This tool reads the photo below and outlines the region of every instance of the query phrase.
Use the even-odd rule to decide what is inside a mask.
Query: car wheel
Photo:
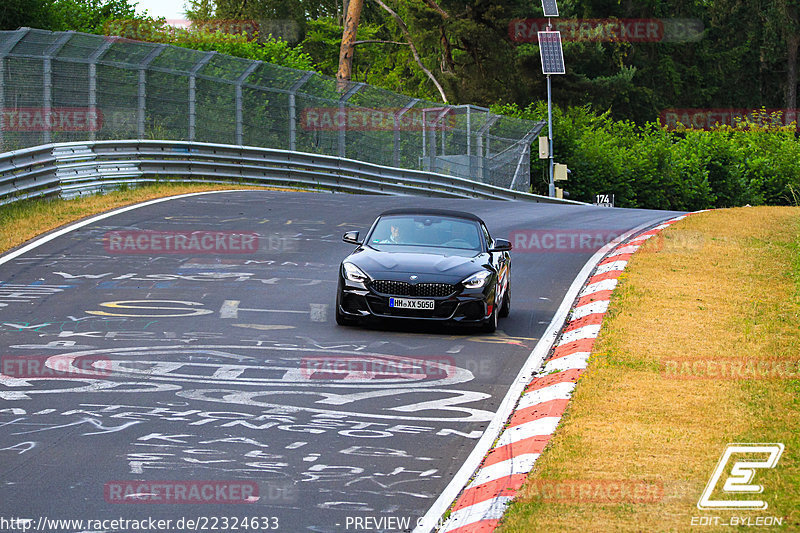
[[[482,327],[483,331],[487,333],[493,333],[496,331],[498,324],[498,309],[496,305],[495,305],[489,318],[487,318]]]
[[[503,318],[508,316],[510,312],[511,296],[510,285],[506,290],[505,294],[503,298],[503,302],[500,309],[499,316]]]

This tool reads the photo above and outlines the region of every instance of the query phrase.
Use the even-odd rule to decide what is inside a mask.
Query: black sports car
[[[472,214],[454,211],[427,209],[393,209],[379,215],[362,241],[357,230],[344,233],[343,242],[359,245],[342,263],[339,270],[335,320],[341,325],[354,325],[361,319],[370,317],[445,321],[482,326],[486,332],[496,331],[499,317],[508,316],[510,308],[510,242],[503,239],[492,239],[483,220]]]

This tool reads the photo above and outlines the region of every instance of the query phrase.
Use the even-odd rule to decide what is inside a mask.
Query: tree
[[[349,0],[344,19],[344,25],[340,48],[339,62],[337,74],[337,86],[342,92],[351,78],[353,57],[357,32],[363,6],[364,0]]]
[[[186,14],[187,18],[193,21],[201,21],[210,19],[215,16],[216,4],[214,0],[190,0],[186,8]]]
[[[50,25],[50,12],[47,5],[38,0],[4,0],[0,5],[0,30],[15,30],[20,27],[26,27],[45,28]]]

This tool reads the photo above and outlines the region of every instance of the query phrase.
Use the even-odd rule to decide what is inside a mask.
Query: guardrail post
[[[296,92],[313,76],[314,72],[306,72],[300,79],[293,84],[289,90],[289,150],[294,151],[296,150]]]
[[[236,81],[235,103],[236,111],[236,124],[235,141],[237,145],[243,145],[243,101],[242,86],[244,82],[261,63],[260,61],[255,61],[250,65]]]
[[[108,36],[101,46],[89,56],[89,78],[88,101],[88,105],[90,112],[97,112],[97,63],[111,46],[118,39]],[[92,141],[96,140],[96,131],[92,128],[89,134]]]
[[[359,82],[344,93],[339,100],[339,112],[344,118],[345,125],[339,128],[338,141],[338,156],[343,158],[346,157],[346,132],[347,116],[345,112],[346,103],[353,95],[360,91],[365,84],[360,82]]]
[[[146,97],[146,71],[151,62],[160,54],[167,45],[161,44],[155,47],[142,61],[139,65],[138,80],[138,94],[137,117],[137,135],[139,139],[144,138],[145,134]]]
[[[190,72],[189,82],[188,117],[188,138],[191,142],[195,140],[196,124],[196,76],[198,71],[207,64],[216,53],[213,51],[209,51],[193,66]]]
[[[403,115],[421,100],[417,98],[414,98],[407,103],[402,109],[395,114],[393,138],[393,165],[398,168],[399,165],[399,122]],[[423,134],[424,132],[424,124],[423,126]]]
[[[74,32],[70,31],[63,34],[44,52],[43,61],[43,119],[44,123],[43,134],[43,143],[46,144],[50,142],[52,137],[48,123],[52,106],[52,58],[69,40]]]

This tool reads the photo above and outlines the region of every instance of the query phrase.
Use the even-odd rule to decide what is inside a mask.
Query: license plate
[[[425,310],[434,310],[434,300],[413,299],[391,298],[389,300],[389,307],[393,308]]]

